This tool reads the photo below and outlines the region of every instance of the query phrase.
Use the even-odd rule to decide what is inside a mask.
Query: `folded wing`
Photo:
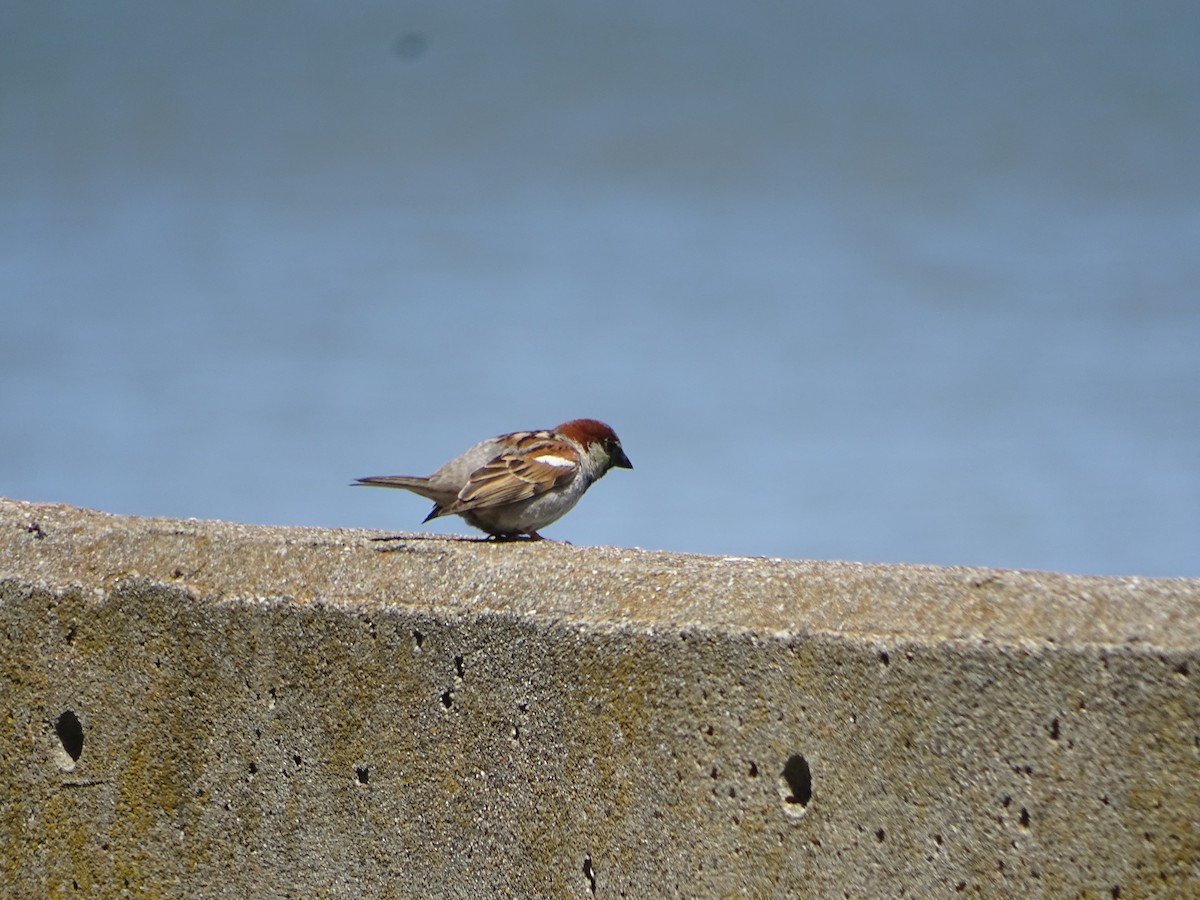
[[[571,480],[579,472],[580,462],[578,451],[569,444],[547,437],[530,435],[516,450],[502,454],[470,474],[467,484],[459,491],[457,500],[444,509],[444,513],[457,513],[473,509],[498,506],[521,501],[539,495]]]

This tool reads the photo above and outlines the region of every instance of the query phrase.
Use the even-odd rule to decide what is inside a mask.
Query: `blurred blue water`
[[[588,415],[611,422],[637,468],[610,474],[548,537],[699,552],[1007,566],[1101,573],[1200,576],[1200,16],[1193,3],[797,5],[383,3],[250,5],[221,0],[195,7],[134,2],[12,5],[0,27],[0,494],[132,513],[319,525],[415,529],[427,508],[419,497],[347,487],[360,474],[424,473],[485,435]]]

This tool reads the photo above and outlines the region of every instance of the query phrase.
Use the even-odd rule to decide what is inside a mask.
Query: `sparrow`
[[[354,484],[406,489],[433,501],[435,505],[423,522],[447,515],[460,515],[467,523],[501,540],[525,535],[534,540],[543,540],[538,531],[568,513],[591,485],[613,467],[633,468],[615,432],[608,425],[593,419],[575,419],[546,430],[512,432],[480,442],[427,477],[399,476],[372,476],[357,479]]]

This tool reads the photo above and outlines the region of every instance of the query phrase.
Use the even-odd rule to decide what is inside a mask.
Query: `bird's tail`
[[[425,520],[426,522],[443,514],[444,507],[455,500],[455,494],[432,488],[428,478],[411,476],[370,476],[356,479],[354,486],[371,486],[406,489],[434,502],[434,508]]]
[[[370,476],[356,479],[354,485],[376,486],[407,489],[420,493],[428,489],[428,478],[423,477],[405,476]]]

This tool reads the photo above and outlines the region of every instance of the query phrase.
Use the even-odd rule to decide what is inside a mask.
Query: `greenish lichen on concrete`
[[[0,872],[15,896],[473,896],[894,896],[1184,896],[1200,893],[1200,691],[1200,582],[1077,578],[1049,574],[693,557],[617,549],[475,542],[414,535],[378,542],[375,534],[114,517],[62,507],[0,501]],[[54,724],[70,709],[84,735],[78,760],[66,753]]]

